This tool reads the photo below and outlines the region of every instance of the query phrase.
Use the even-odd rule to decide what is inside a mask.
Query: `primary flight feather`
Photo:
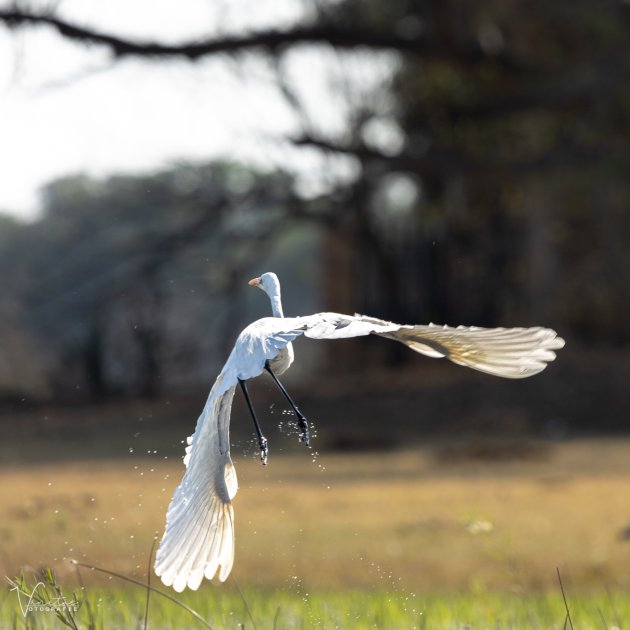
[[[232,569],[234,557],[234,515],[232,501],[237,491],[237,477],[230,455],[229,434],[230,412],[236,385],[241,386],[254,420],[264,463],[267,455],[267,442],[262,434],[246,389],[246,382],[267,370],[282,390],[296,413],[304,442],[308,442],[308,423],[276,378],[291,366],[294,356],[291,342],[301,335],[316,339],[339,339],[374,334],[400,342],[417,352],[432,357],[445,357],[457,364],[505,378],[524,378],[539,373],[556,357],[554,350],[564,347],[564,341],[553,330],[545,328],[489,328],[427,325],[402,325],[362,315],[346,315],[330,312],[301,317],[284,318],[279,281],[274,273],[266,273],[249,283],[264,290],[270,298],[273,316],[260,319],[247,326],[239,335],[232,351],[212,388],[193,435],[189,438],[184,459],[186,470],[181,482],[175,491],[166,515],[166,528],[156,556],[155,571],[165,585],[171,586],[178,592],[188,588],[196,590],[204,578],[211,579],[218,573],[219,580],[224,581]]]

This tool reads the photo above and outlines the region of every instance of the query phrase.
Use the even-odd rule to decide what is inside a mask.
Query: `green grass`
[[[571,628],[560,587],[556,593],[534,594],[479,592],[475,593],[423,594],[374,590],[350,590],[339,592],[306,592],[297,581],[292,588],[266,591],[246,589],[242,592],[232,578],[226,585],[206,585],[196,593],[188,592],[175,596],[182,606],[154,592],[150,595],[146,627],[154,629],[205,628],[223,629],[258,628],[300,629],[305,628],[399,629],[403,628],[450,629]],[[144,628],[146,611],[146,590],[141,587],[117,588],[113,585],[62,589],[58,584],[43,577],[47,590],[39,589],[35,601],[49,601],[62,593],[67,602],[80,601],[79,611],[66,618],[67,627],[103,629]],[[626,593],[587,593],[575,598],[569,594],[567,603],[574,629],[622,628],[622,620],[630,619],[630,595]],[[3,627],[35,629],[59,628],[65,625],[51,612],[35,611],[22,616],[15,593],[8,593],[3,599],[0,610]],[[21,582],[22,588],[29,594],[40,578],[32,577]],[[194,610],[206,623],[193,616],[185,607]]]
[[[197,593],[177,594],[163,586],[154,575],[152,584],[192,607],[215,629],[368,628],[486,629],[570,628],[555,570],[560,567],[575,630],[630,627],[630,542],[627,537],[630,439],[609,439],[544,444],[529,458],[479,459],[468,451],[434,445],[420,449],[374,454],[277,455],[266,469],[252,456],[238,456],[240,489],[236,499],[237,547],[233,574],[224,585],[204,583]],[[82,592],[74,567],[67,559],[96,564],[144,583],[153,540],[163,532],[164,516],[172,491],[182,474],[181,458],[163,458],[162,453],[140,458],[0,467],[0,500],[4,514],[0,524],[0,575],[14,576],[26,567],[26,588],[34,588],[38,581],[30,567],[52,567],[65,597],[85,600],[76,617],[76,628],[144,628],[146,589],[97,572],[81,569]],[[15,593],[0,589],[0,628],[61,628],[63,622],[47,611],[22,616]],[[189,612],[157,594],[151,594],[147,628],[201,628]],[[234,578],[239,580],[244,597],[240,595]]]

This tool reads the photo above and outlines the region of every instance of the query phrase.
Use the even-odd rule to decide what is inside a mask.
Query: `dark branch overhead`
[[[568,142],[542,154],[528,157],[504,159],[494,156],[470,156],[461,151],[450,149],[429,148],[422,156],[403,151],[393,155],[381,152],[362,143],[340,144],[326,139],[304,135],[291,140],[297,146],[309,146],[359,159],[364,162],[384,162],[391,168],[411,172],[426,176],[455,172],[479,175],[490,172],[496,175],[510,175],[544,171],[550,169],[560,170],[569,168],[594,166],[603,161],[621,160],[627,157],[627,151],[623,146],[617,150],[602,146],[584,147]]]
[[[505,55],[489,55],[476,41],[472,40],[457,50],[425,32],[413,37],[406,37],[393,32],[384,32],[357,26],[349,28],[328,22],[299,25],[283,30],[272,29],[236,35],[225,35],[175,44],[169,44],[123,38],[88,27],[79,26],[50,13],[38,13],[15,8],[0,10],[0,20],[9,28],[43,25],[53,28],[67,39],[81,43],[93,43],[105,46],[117,57],[129,56],[144,57],[180,57],[193,60],[207,56],[225,53],[236,53],[261,48],[273,51],[298,45],[313,44],[329,45],[339,49],[365,48],[377,51],[391,51],[422,58],[451,58],[456,55],[460,64],[477,63],[489,58],[514,68],[521,64]]]
[[[393,32],[378,31],[356,25],[350,28],[329,22],[323,22],[294,26],[284,30],[271,29],[237,35],[225,35],[175,44],[130,39],[75,24],[50,13],[38,13],[23,9],[0,9],[0,22],[11,29],[42,25],[55,29],[65,38],[78,43],[102,45],[110,50],[115,57],[170,58],[198,59],[208,56],[244,52],[259,49],[275,52],[299,45],[328,45],[338,49],[347,50],[361,48],[376,51],[390,51],[421,59],[438,59],[450,61],[459,66],[473,65],[489,60],[515,72],[534,71],[534,77],[539,75],[526,59],[516,57],[507,50],[494,54],[485,51],[475,39],[468,39],[466,43],[444,42],[428,29],[412,37],[406,37]],[[559,107],[622,87],[629,60],[616,50],[598,63],[579,74],[560,78],[553,76],[543,83],[517,93],[497,95],[483,101],[445,107],[443,112],[450,121],[487,119],[539,108]],[[424,117],[425,113],[419,110],[418,115]]]
[[[534,109],[561,108],[581,100],[618,90],[623,85],[628,59],[616,50],[585,69],[560,78],[549,76],[540,81],[541,75],[526,59],[515,56],[506,48],[496,54],[485,50],[474,37],[442,38],[428,25],[409,38],[392,30],[379,30],[356,24],[349,27],[328,20],[293,26],[283,30],[271,29],[232,35],[221,35],[174,44],[124,38],[89,27],[74,24],[52,13],[40,13],[15,7],[0,10],[0,22],[11,28],[45,26],[57,30],[65,39],[85,45],[96,44],[107,48],[118,58],[130,56],[148,59],[180,58],[194,60],[207,56],[261,50],[276,52],[299,45],[326,45],[345,50],[360,48],[375,51],[391,51],[422,60],[434,59],[451,63],[456,67],[478,64],[488,60],[509,70],[537,79],[525,89],[466,102],[441,105],[441,113],[449,124],[490,119]],[[596,147],[581,147],[566,143],[540,156],[503,157],[499,155],[470,155],[464,151],[435,144],[425,152],[404,150],[396,155],[385,154],[361,142],[344,145],[305,133],[302,137],[293,139],[294,145],[306,145],[355,157],[364,162],[386,162],[392,167],[431,176],[451,172],[475,173],[489,170],[507,174],[511,173],[589,165],[602,159],[611,159],[611,153]],[[409,119],[417,118],[420,128],[427,118],[426,112],[419,106]]]
[[[395,50],[421,54],[427,50],[426,38],[407,39],[394,35],[343,28],[331,24],[323,25],[319,24],[298,26],[285,30],[272,29],[239,35],[227,35],[187,42],[180,44],[165,44],[156,42],[125,39],[87,27],[82,27],[50,14],[41,14],[20,10],[1,10],[0,19],[10,28],[32,25],[47,25],[55,29],[66,38],[81,42],[97,43],[108,46],[116,56],[179,57],[194,59],[213,54],[237,52],[255,48],[266,48],[271,49],[303,43],[328,44],[340,48],[348,48],[365,47],[382,50]]]

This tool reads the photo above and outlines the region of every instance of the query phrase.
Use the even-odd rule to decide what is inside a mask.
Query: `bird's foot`
[[[266,466],[268,462],[268,443],[267,439],[262,435],[259,442],[260,452],[260,456],[262,464]]]
[[[299,441],[304,443],[306,446],[310,446],[310,437],[309,426],[308,422],[304,416],[300,414],[298,417],[298,425],[301,431],[301,433],[299,437]]]

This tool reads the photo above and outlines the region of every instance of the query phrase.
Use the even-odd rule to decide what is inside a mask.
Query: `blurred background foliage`
[[[337,88],[346,105],[346,126],[331,132],[308,122],[309,105],[284,76],[277,83],[303,120],[301,133],[287,139],[294,148],[347,159],[351,174],[307,195],[291,170],[263,169],[227,161],[176,164],[155,173],[94,179],[79,173],[51,183],[42,191],[43,214],[28,224],[4,215],[0,221],[0,392],[7,405],[44,405],[138,398],[157,400],[207,390],[242,326],[268,312],[268,303],[245,285],[248,278],[273,269],[282,279],[287,314],[305,314],[322,309],[365,313],[399,322],[554,327],[569,342],[546,374],[525,383],[498,382],[367,339],[329,344],[300,344],[292,383],[323,422],[341,423],[352,408],[364,418],[405,417],[401,429],[538,430],[562,434],[569,430],[626,429],[629,409],[625,392],[630,374],[626,322],[630,304],[630,221],[628,216],[630,157],[630,4],[619,1],[396,0],[389,2],[345,0],[308,5],[304,24],[322,34],[311,46],[323,55],[334,53],[345,72]],[[365,66],[384,55],[391,69],[387,78],[368,90],[351,70],[357,58]],[[252,50],[278,69],[301,41],[296,37],[282,45],[264,44]],[[12,28],[27,21],[4,13],[0,18]],[[336,436],[339,446],[359,437]],[[340,32],[354,43],[340,47]],[[146,54],[149,63],[165,63]]]

